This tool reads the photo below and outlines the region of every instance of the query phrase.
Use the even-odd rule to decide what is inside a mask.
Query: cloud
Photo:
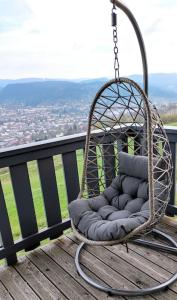
[[[149,35],[147,34],[151,34],[158,31],[159,30],[160,30],[161,25],[163,21],[162,18],[159,18],[156,20],[151,24],[150,25],[150,26],[146,28],[145,33],[145,34]]]
[[[159,1],[156,0],[158,5],[162,7],[163,6],[168,7],[177,5],[176,4],[176,0],[157,0]]]
[[[33,29],[28,32],[28,33],[32,35],[36,35],[37,33],[37,35],[41,33],[40,30],[34,29]]]
[[[1,34],[0,53],[0,78],[11,77],[46,77],[67,78],[96,77],[113,76],[113,49],[111,20],[110,15],[112,6],[110,5],[109,0],[90,0],[85,3],[83,0],[70,0],[66,1],[52,0],[0,0],[0,28],[2,20],[7,31]],[[174,29],[177,28],[177,1],[168,0],[150,0],[146,1],[138,0],[126,0],[126,3],[130,8],[134,14],[140,26],[144,39],[147,50],[148,63],[150,72],[177,72],[177,62],[176,58],[177,48],[177,41],[174,37]],[[129,21],[123,12],[118,11],[118,29],[120,72],[121,76],[142,72],[141,58],[135,34]],[[10,18],[9,24],[5,19]],[[13,5],[8,4],[13,2]]]
[[[22,26],[25,21],[29,18],[30,18],[32,13],[28,5],[22,0],[1,0],[0,3],[0,32],[7,32],[19,27]]]

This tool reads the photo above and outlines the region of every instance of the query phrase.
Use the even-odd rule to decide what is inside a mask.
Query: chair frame
[[[145,108],[147,119],[146,127],[147,131],[147,137],[148,149],[150,149],[150,153],[148,153],[148,164],[149,176],[148,180],[149,184],[149,196],[151,197],[150,212],[150,217],[147,222],[140,226],[132,232],[126,236],[126,239],[115,241],[102,241],[100,242],[89,240],[80,233],[74,225],[72,221],[72,227],[75,235],[81,242],[76,252],[75,260],[75,264],[78,274],[89,284],[94,287],[111,295],[128,296],[141,296],[151,294],[167,289],[169,285],[170,285],[177,280],[177,272],[172,275],[172,277],[165,282],[154,287],[144,289],[136,290],[128,290],[114,289],[96,282],[85,273],[82,269],[80,262],[81,252],[83,248],[87,243],[94,246],[99,245],[110,245],[126,242],[135,235],[135,238],[130,241],[136,244],[141,245],[155,249],[158,251],[164,251],[172,253],[177,255],[177,244],[172,237],[156,229],[151,228],[151,232],[152,234],[168,241],[169,245],[153,242],[142,239],[137,238],[138,234],[143,232],[144,227],[147,227],[147,225],[151,225],[157,223],[153,220],[154,206],[153,174],[153,142],[151,129],[152,125],[152,118],[153,118],[151,110],[155,108],[150,107],[148,101],[147,97],[148,93],[148,70],[146,54],[145,47],[142,35],[140,29],[136,20],[131,11],[119,0],[111,0],[109,1],[119,8],[126,14],[130,21],[135,31],[138,41],[140,49],[142,61],[143,69],[143,75],[144,89],[143,96]],[[90,140],[90,134],[91,122],[89,118],[88,135],[87,133],[86,149],[85,160],[81,190],[79,197],[80,199],[82,195],[84,190],[86,174],[86,165],[88,158],[88,144]],[[106,87],[115,82],[115,80],[107,83],[97,94],[91,108],[91,114],[93,113],[94,107],[95,102],[101,93]],[[130,80],[130,84],[135,84],[136,89],[140,89],[138,85]],[[118,80],[121,81],[129,82],[129,79],[124,78]],[[159,217],[158,221],[161,219]],[[170,191],[170,184],[169,189]]]

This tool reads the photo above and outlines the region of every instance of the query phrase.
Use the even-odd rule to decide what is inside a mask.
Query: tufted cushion
[[[126,174],[126,175],[134,177],[143,179],[148,180],[148,156],[130,155],[124,152],[119,152],[119,172],[122,174]]]
[[[126,153],[119,153],[119,168],[120,174],[114,179],[109,187],[105,189],[101,195],[86,200],[82,199],[77,199],[70,203],[69,208],[70,216],[78,229],[88,238],[94,240],[105,240],[120,239],[139,226],[147,221],[149,217],[148,188],[148,178],[147,157],[130,155]]]

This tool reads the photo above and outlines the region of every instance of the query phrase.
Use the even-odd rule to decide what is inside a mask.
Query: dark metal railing
[[[6,258],[7,264],[14,264],[17,260],[17,252],[24,249],[27,251],[31,250],[39,246],[41,241],[48,238],[52,239],[61,236],[64,230],[70,228],[70,220],[62,219],[61,203],[62,199],[59,198],[57,187],[56,173],[53,156],[61,154],[68,203],[75,199],[79,192],[79,176],[76,151],[84,148],[86,136],[84,133],[66,137],[15,147],[0,152],[0,168],[8,168],[10,174],[20,227],[21,235],[21,239],[14,241],[12,227],[10,223],[4,193],[0,184],[0,228],[1,238],[0,259]],[[27,163],[31,161],[36,161],[39,175],[43,199],[43,204],[46,216],[47,226],[39,230],[35,211],[31,185]],[[174,175],[174,183],[171,193],[171,197],[167,212],[172,215],[177,214],[177,207],[175,206],[176,168],[176,155],[177,127],[167,127],[166,129],[170,142],[174,166],[173,177]]]

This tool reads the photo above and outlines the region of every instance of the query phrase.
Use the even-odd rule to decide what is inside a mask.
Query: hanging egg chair
[[[90,108],[87,136],[85,150],[85,157],[81,191],[77,199],[70,203],[69,210],[74,233],[81,242],[76,254],[75,262],[78,273],[91,285],[110,294],[136,296],[149,294],[162,290],[177,279],[177,272],[166,282],[155,287],[134,291],[114,289],[99,284],[86,275],[82,269],[79,261],[81,251],[85,243],[91,245],[111,245],[133,241],[155,230],[155,226],[164,215],[170,198],[170,191],[172,184],[172,158],[168,139],[164,129],[163,124],[156,109],[147,97],[148,89],[147,62],[143,40],[138,26],[134,17],[127,7],[117,0],[110,0],[113,4],[112,17],[114,48],[115,62],[114,61],[115,78],[106,83],[97,93]],[[144,76],[144,90],[135,82],[131,79],[119,77],[119,70],[117,40],[116,6],[123,10],[129,18],[136,32],[142,56]],[[176,249],[176,243],[167,237]],[[156,231],[160,236],[160,231]],[[154,243],[154,248],[158,247]]]

